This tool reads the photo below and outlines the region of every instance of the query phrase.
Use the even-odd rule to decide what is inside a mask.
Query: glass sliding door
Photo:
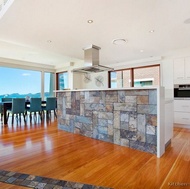
[[[44,75],[44,98],[46,99],[48,97],[52,97],[54,96],[54,92],[53,92],[55,89],[55,74],[50,72],[45,72]]]
[[[57,88],[58,90],[62,90],[68,88],[68,72],[59,72],[61,73],[57,73]]]
[[[120,71],[116,71],[110,72],[110,84],[111,88],[119,88],[130,87],[130,80],[131,82],[130,74],[130,70],[122,70]]]
[[[45,98],[54,96],[55,82],[55,74],[50,72],[45,72],[29,70],[12,68],[2,67],[0,67],[0,102],[2,98],[19,98],[23,97],[28,99],[32,97],[41,97],[43,100],[45,96]]]
[[[35,71],[19,69],[12,68],[0,67],[0,100],[5,97],[14,98],[21,98],[41,97],[41,72],[39,71]]]

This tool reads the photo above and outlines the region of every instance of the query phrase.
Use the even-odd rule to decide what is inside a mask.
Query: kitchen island
[[[58,127],[59,129],[88,137],[116,144],[151,153],[157,155],[158,158],[165,152],[164,119],[164,89],[159,87],[143,87],[139,88],[132,88],[93,90],[86,89],[76,90],[56,90],[58,102]]]

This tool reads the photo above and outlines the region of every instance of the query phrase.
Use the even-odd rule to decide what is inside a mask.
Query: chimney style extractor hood
[[[84,61],[87,66],[81,68],[77,68],[72,70],[74,72],[85,73],[94,72],[94,73],[106,71],[113,71],[114,69],[109,67],[103,66],[99,64],[99,51],[101,48],[97,46],[93,45],[91,45],[83,49],[84,51]]]

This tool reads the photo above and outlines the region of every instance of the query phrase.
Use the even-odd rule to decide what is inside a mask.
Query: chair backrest
[[[41,109],[41,98],[31,98],[30,101],[30,107],[29,111],[34,112],[36,112],[41,111],[42,107]]]
[[[0,103],[0,112],[2,115],[3,111],[3,105],[4,104]]]
[[[11,102],[12,100],[12,98],[2,98],[2,102]]]
[[[13,114],[18,113],[24,113],[25,111],[25,98],[13,98],[12,101],[12,112]]]
[[[46,110],[55,110],[57,106],[57,98],[55,97],[47,97],[46,102]]]

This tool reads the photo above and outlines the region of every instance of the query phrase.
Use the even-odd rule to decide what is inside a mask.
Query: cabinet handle
[[[177,77],[177,79],[181,79],[185,77]]]
[[[190,106],[187,105],[185,105],[181,107],[185,107],[185,108]]]
[[[189,120],[189,118],[181,118],[184,120]]]

